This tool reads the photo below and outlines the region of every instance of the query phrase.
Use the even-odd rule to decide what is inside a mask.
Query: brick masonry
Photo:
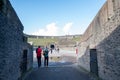
[[[90,49],[96,49],[97,51],[98,70],[99,77],[103,79],[104,80],[119,80],[120,78],[120,0],[107,0],[106,2],[95,17],[91,24],[90,24],[85,32],[82,37],[79,48],[80,53],[79,54],[79,65],[83,67],[87,70],[90,71]]]
[[[11,5],[9,1],[10,0],[0,0],[0,80],[16,80],[20,79],[20,78],[23,73],[21,71],[21,67],[20,69],[22,59],[23,51],[26,45],[26,49],[28,49],[29,50],[28,55],[28,60],[29,64],[27,64],[28,66],[27,70],[28,69],[32,67],[32,54],[30,54],[32,49],[32,46],[23,41],[23,35],[24,37],[23,30],[23,26],[20,21],[14,10]]]

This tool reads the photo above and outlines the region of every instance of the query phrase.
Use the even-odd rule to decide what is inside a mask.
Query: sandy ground
[[[50,51],[49,54],[49,66],[62,66],[69,65],[73,64],[77,62],[77,56],[75,52],[75,51],[62,50],[61,49],[59,53],[56,51],[54,49],[52,55]],[[34,50],[33,57],[33,66],[34,68],[37,67],[37,63],[36,54]],[[43,62],[44,58],[42,55],[42,68],[43,66]]]

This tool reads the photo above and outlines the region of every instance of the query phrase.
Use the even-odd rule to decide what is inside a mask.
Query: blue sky
[[[35,1],[29,0],[10,0],[11,3],[21,21],[24,27],[24,33],[28,34],[39,35],[56,36],[64,35],[83,34],[86,29],[93,19],[98,12],[99,10],[105,2],[107,0],[33,0]]]

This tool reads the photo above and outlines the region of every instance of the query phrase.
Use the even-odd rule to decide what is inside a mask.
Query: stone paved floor
[[[89,74],[81,70],[81,71],[74,67],[70,66],[65,66],[67,67],[47,67],[37,68],[28,75],[25,80],[92,80],[89,75]]]
[[[89,76],[91,75],[79,67],[77,65],[76,57],[75,53],[70,53],[68,52],[68,54],[64,54],[67,53],[67,52],[60,52],[62,53],[59,53],[63,55],[59,56],[61,58],[58,58],[54,56],[54,58],[50,59],[49,66],[50,67],[44,67],[43,64],[43,59],[42,62],[42,66],[41,68],[37,68],[37,62],[35,57],[34,56],[34,61],[33,68],[34,68],[31,72],[26,75],[28,76],[25,76],[25,80],[96,80],[93,78]]]

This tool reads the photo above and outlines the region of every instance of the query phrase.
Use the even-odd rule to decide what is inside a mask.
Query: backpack
[[[45,49],[44,52],[44,56],[47,57],[48,57],[48,53],[49,53],[48,49]]]

